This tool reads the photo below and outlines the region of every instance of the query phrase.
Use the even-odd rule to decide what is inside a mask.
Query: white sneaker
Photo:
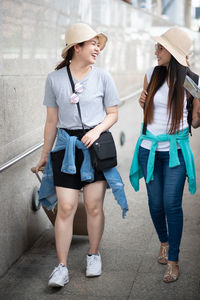
[[[86,277],[91,277],[100,276],[102,272],[102,265],[100,253],[97,253],[99,254],[89,256],[88,254],[87,257],[87,264],[86,273]]]
[[[55,267],[52,273],[49,278],[48,286],[53,287],[62,287],[67,283],[69,282],[69,278],[68,271],[67,267],[64,266],[64,264],[59,264],[58,267]]]

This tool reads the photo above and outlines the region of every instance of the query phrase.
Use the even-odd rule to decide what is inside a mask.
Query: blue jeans
[[[152,220],[161,243],[169,242],[169,249],[168,260],[173,261],[178,261],[179,249],[181,240],[183,224],[182,198],[186,175],[186,169],[184,159],[181,150],[178,150],[178,154],[180,162],[180,166],[169,168],[169,152],[156,151],[154,171],[153,175],[155,179],[146,184],[148,196],[149,208]],[[139,152],[139,160],[145,179],[147,175],[147,165],[149,153],[150,151],[144,148],[140,147]]]

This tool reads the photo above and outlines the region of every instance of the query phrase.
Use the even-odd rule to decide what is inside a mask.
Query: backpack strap
[[[188,114],[187,119],[189,127],[189,132],[192,137],[191,127],[192,123],[192,117],[193,105],[193,101],[194,97],[190,94],[187,92],[188,95],[187,100],[187,105],[186,107],[188,111]],[[193,73],[188,67],[187,74],[198,86],[199,79],[199,76],[195,73]]]

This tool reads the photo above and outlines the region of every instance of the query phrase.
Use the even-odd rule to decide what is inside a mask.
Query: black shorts
[[[90,183],[98,181],[106,180],[102,171],[96,171],[95,169],[94,176],[94,181],[90,182],[85,181],[81,181],[80,171],[81,165],[83,161],[83,154],[82,150],[76,147],[75,150],[75,156],[76,174],[69,174],[61,172],[61,168],[63,160],[65,154],[65,150],[61,150],[53,153],[51,153],[51,158],[52,162],[53,172],[54,185],[56,186],[63,187],[80,190],[81,188]],[[70,136],[77,136],[80,140],[84,134],[83,135],[83,130],[69,130],[65,129]]]

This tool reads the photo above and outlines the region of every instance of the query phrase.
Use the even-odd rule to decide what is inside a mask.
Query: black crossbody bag
[[[117,156],[116,149],[113,137],[110,131],[104,131],[100,136],[92,145],[89,149],[91,158],[92,166],[98,171],[102,171],[116,166],[117,164]],[[73,93],[75,93],[75,88],[74,84],[70,70],[69,65],[67,65],[67,70],[70,81],[72,88]],[[77,107],[82,126],[84,134],[85,134],[85,129],[82,120],[80,106],[79,102],[78,101],[77,106]]]

